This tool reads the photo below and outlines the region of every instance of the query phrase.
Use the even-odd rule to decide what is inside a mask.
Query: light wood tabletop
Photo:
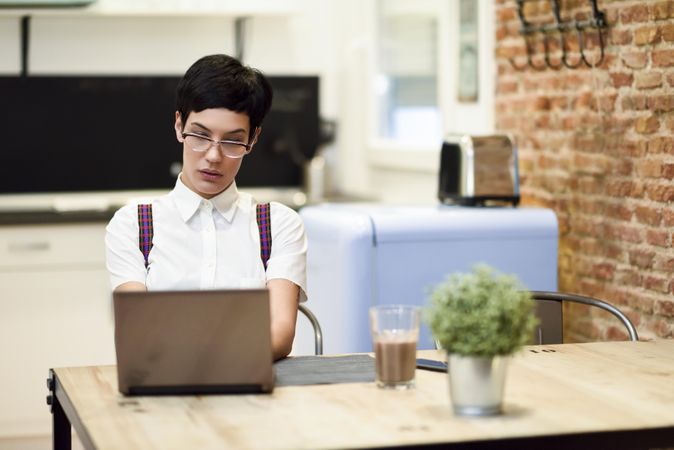
[[[674,446],[674,339],[646,342],[619,342],[531,346],[514,356],[509,367],[506,381],[504,415],[485,418],[461,418],[452,413],[446,373],[416,370],[417,388],[407,391],[381,390],[372,383],[277,387],[272,394],[151,397],[125,397],[118,393],[115,366],[55,368],[55,411],[62,407],[86,448],[102,449],[198,449],[292,448],[303,449],[385,447],[461,444],[466,448],[611,448]],[[419,351],[419,357],[442,359],[440,351]]]

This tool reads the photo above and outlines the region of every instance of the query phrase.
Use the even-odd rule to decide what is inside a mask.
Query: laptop
[[[119,392],[128,395],[166,395],[272,392],[274,383],[273,358],[271,343],[269,292],[265,289],[245,289],[237,290],[114,292],[115,341]]]

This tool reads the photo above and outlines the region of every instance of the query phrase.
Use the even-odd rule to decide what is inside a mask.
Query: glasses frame
[[[231,140],[216,140],[211,138],[207,136],[196,133],[188,132],[184,132],[181,134],[184,140],[189,136],[194,137],[205,140],[210,142],[210,145],[204,150],[197,150],[190,146],[189,146],[191,150],[200,153],[204,153],[210,150],[214,146],[212,145],[217,145],[220,152],[223,156],[234,159],[241,159],[252,151],[253,144],[247,144],[243,142],[239,141]],[[241,146],[246,148],[244,153],[240,155],[231,155],[226,153],[219,144],[233,144]]]

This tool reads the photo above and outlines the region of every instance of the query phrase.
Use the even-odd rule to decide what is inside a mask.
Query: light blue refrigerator
[[[551,210],[539,208],[510,208],[443,206],[419,206],[403,207],[378,204],[324,204],[302,208],[300,213],[305,225],[309,244],[307,269],[308,283],[308,305],[317,316],[323,329],[325,354],[334,354],[372,351],[367,309],[372,305],[392,303],[426,305],[431,287],[453,272],[468,271],[475,263],[484,262],[504,272],[516,274],[528,289],[535,290],[557,290],[557,255],[558,230],[556,216]],[[311,336],[298,330],[293,354],[309,353],[312,347]],[[433,348],[432,338],[426,326],[421,327],[418,349]]]

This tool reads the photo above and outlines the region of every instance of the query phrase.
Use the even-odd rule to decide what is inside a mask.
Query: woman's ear
[[[182,136],[182,134],[184,126],[181,119],[180,113],[176,110],[176,116],[174,128],[175,128],[176,135],[177,141],[181,143],[185,140]]]

